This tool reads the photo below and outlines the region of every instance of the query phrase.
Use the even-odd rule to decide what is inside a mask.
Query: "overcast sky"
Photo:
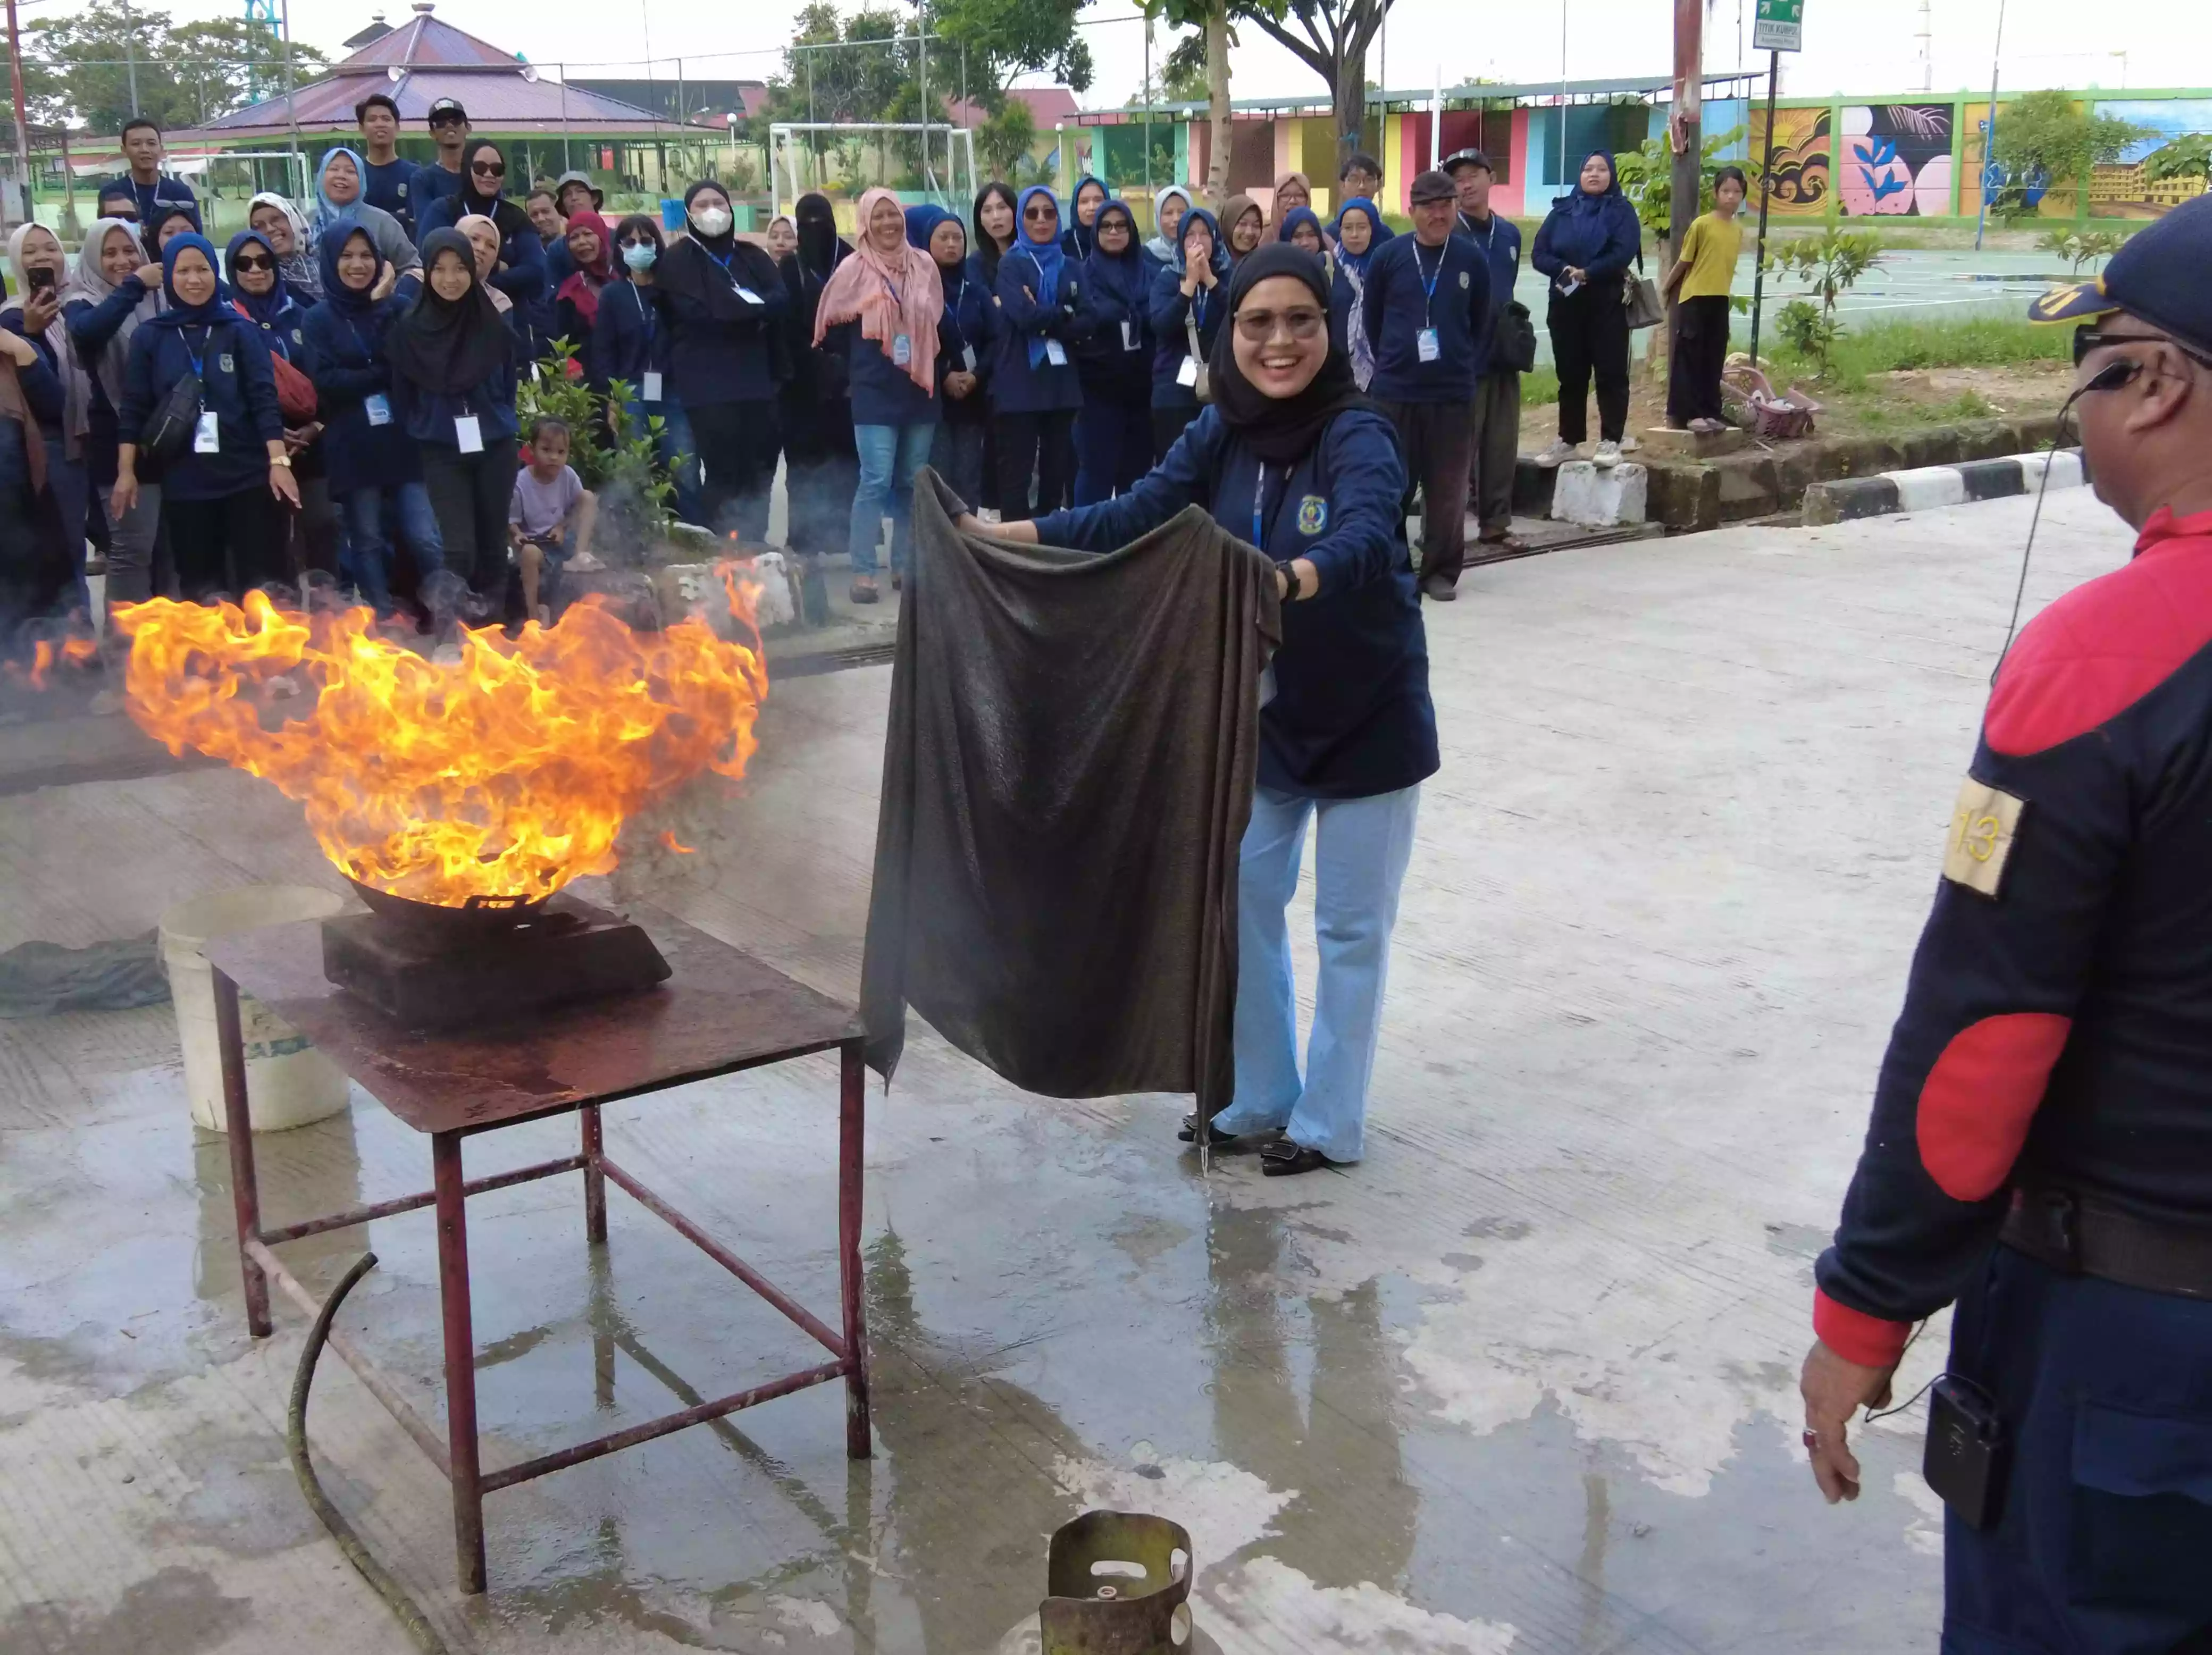
[[[642,74],[647,41],[659,74],[673,75],[678,54],[695,78],[761,78],[774,71],[799,0],[739,0],[735,5],[659,0],[439,0],[440,16],[544,65],[569,61],[572,76]],[[2007,87],[2212,85],[2212,27],[2204,22],[2203,0],[2102,0],[2092,9],[2074,0],[2007,0],[2002,72]],[[1561,0],[1397,0],[1387,32],[1387,51],[1370,53],[1369,75],[1396,89],[1428,87],[1440,66],[1446,84],[1476,76],[1511,82],[1546,81],[1561,74]],[[1923,0],[1806,0],[1805,52],[1784,63],[1784,94],[1918,90],[1922,83],[1917,43]],[[1671,0],[1567,0],[1565,71],[1571,78],[1668,75],[1671,63]],[[1999,0],[1929,0],[1936,90],[1988,85]],[[1131,0],[1097,0],[1084,15],[1098,73],[1086,103],[1117,105],[1137,89],[1144,68],[1144,32]],[[332,54],[380,9],[395,26],[408,17],[408,0],[289,0],[295,37]],[[1249,27],[1231,60],[1237,97],[1320,92],[1317,76]],[[1753,0],[1710,0],[1705,56],[1709,70],[1729,69],[1752,58],[1747,39]],[[177,0],[168,8],[178,19],[240,15],[243,3]],[[84,9],[86,0],[31,0],[26,20]]]

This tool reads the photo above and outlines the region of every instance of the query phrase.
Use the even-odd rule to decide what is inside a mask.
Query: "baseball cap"
[[[1432,170],[1421,173],[1413,180],[1409,192],[1410,204],[1416,205],[1441,201],[1453,201],[1456,199],[1456,191],[1450,178],[1443,172]]]
[[[446,116],[457,117],[465,122],[469,118],[465,110],[459,100],[449,96],[439,98],[431,104],[427,118],[429,123],[434,124]]]
[[[2206,272],[2212,270],[2212,197],[2200,197],[2184,203],[2130,238],[2094,282],[2063,283],[2033,300],[2029,308],[2030,319],[2040,323],[2087,322],[2124,309],[2202,354],[2212,354],[2212,284],[2206,282]]]
[[[1483,149],[1478,147],[1470,147],[1456,152],[1445,159],[1442,165],[1442,171],[1448,175],[1453,174],[1461,166],[1474,166],[1495,173],[1494,165]]]

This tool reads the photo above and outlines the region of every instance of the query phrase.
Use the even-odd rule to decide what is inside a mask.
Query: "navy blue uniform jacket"
[[[507,294],[518,311],[534,317],[547,293],[545,252],[535,228],[526,225],[502,238],[499,261],[508,268],[495,270],[488,279],[489,284]],[[456,192],[416,206],[417,244],[434,228],[453,228],[464,213],[460,196]]]
[[[1540,226],[1529,258],[1533,267],[1547,276],[1556,278],[1563,269],[1571,266],[1587,270],[1591,288],[1617,282],[1639,254],[1642,231],[1633,205],[1616,191],[1599,198],[1602,204],[1595,209],[1579,207],[1571,196],[1560,198]]]
[[[184,329],[143,324],[131,336],[118,426],[120,440],[135,443],[150,415],[178,380],[193,370],[193,351],[201,355],[202,409],[217,415],[219,452],[203,455],[189,448],[158,477],[166,499],[199,500],[225,497],[249,488],[265,486],[270,464],[267,443],[283,439],[283,428],[269,353],[259,326],[225,308],[212,326]]]
[[[656,288],[639,287],[625,275],[611,281],[601,293],[588,354],[593,387],[604,393],[608,381],[619,379],[627,383],[634,397],[642,397],[644,374],[650,370],[664,375],[664,397],[673,397],[668,380],[672,330],[660,308],[660,295]]]
[[[1473,226],[1463,213],[1458,216],[1458,232],[1484,252],[1491,276],[1491,320],[1492,332],[1486,332],[1477,371],[1479,376],[1490,372],[1489,355],[1495,324],[1513,296],[1523,246],[1522,232],[1516,224],[1501,214],[1493,213],[1485,226]]]
[[[416,165],[396,157],[392,162],[379,165],[368,161],[365,155],[362,164],[363,200],[394,215],[411,239],[420,243],[415,220],[414,182],[419,169]]]
[[[1395,237],[1374,252],[1370,261],[1363,318],[1377,366],[1369,392],[1381,401],[1415,403],[1470,402],[1487,351],[1492,318],[1490,265],[1480,246],[1455,232],[1441,248],[1425,248],[1413,234]],[[1438,337],[1438,358],[1425,364],[1419,358],[1419,335],[1425,327],[1434,327]]]
[[[1031,297],[1042,282],[1041,269],[1018,244],[1001,258],[997,286],[999,350],[993,387],[994,406],[1000,414],[1018,414],[1079,409],[1083,394],[1072,346],[1075,306],[1081,300],[1081,267],[1070,260],[1061,266],[1055,304],[1045,306]],[[1033,336],[1060,340],[1066,361],[1056,367],[1047,358],[1033,367],[1029,359],[1028,343]]]
[[[2017,1177],[2091,1194],[2153,1221],[2212,1225],[2212,511],[2179,519],[2163,509],[2145,525],[2130,564],[2069,591],[2032,621],[2002,664],[1945,841],[1942,872],[1875,1093],[1871,1124],[1833,1244],[1816,1264],[1815,1331],[1846,1359],[1876,1367],[1894,1362],[1911,1324],[1951,1301],[1985,1264]]]
[[[978,276],[975,258],[970,255],[960,276],[949,278],[939,270],[946,305],[939,320],[937,380],[945,421],[955,424],[976,424],[988,417],[993,294]],[[979,385],[963,399],[944,395],[945,376],[955,371],[975,372],[979,377]],[[968,353],[972,349],[974,366],[969,368]]]
[[[824,346],[839,351],[848,362],[848,379],[854,424],[897,427],[937,423],[940,418],[938,394],[923,392],[907,370],[896,367],[878,341],[863,337],[857,319],[830,327],[824,335]]]
[[[670,391],[688,408],[774,398],[777,392],[775,330],[786,326],[792,303],[788,286],[780,281],[744,285],[761,303],[747,304],[741,316],[727,319],[716,316],[702,301],[665,286],[657,288],[663,320],[670,325]],[[678,258],[695,258],[714,266],[718,262],[695,242],[677,242],[662,255],[662,264]],[[725,270],[717,278],[738,285],[738,276]]]
[[[1156,345],[1152,368],[1152,406],[1157,409],[1198,407],[1194,389],[1181,385],[1178,375],[1188,351],[1188,320],[1194,311],[1198,318],[1198,337],[1202,355],[1209,358],[1228,308],[1225,281],[1210,290],[1200,286],[1188,300],[1181,293],[1182,274],[1170,266],[1163,266],[1152,280],[1150,321]]]
[[[383,336],[392,319],[415,301],[418,279],[410,274],[372,312],[357,322],[322,304],[307,312],[303,325],[313,359],[309,370],[318,393],[318,416],[326,426],[321,445],[330,491],[339,498],[365,488],[391,488],[422,479],[419,447],[400,421],[389,364],[383,352]],[[386,397],[392,416],[382,426],[371,425],[365,407],[366,397],[380,394]]]
[[[1284,792],[1315,797],[1365,797],[1412,786],[1437,771],[1439,759],[1425,633],[1402,524],[1406,473],[1392,426],[1378,413],[1357,409],[1337,415],[1308,457],[1293,466],[1264,468],[1209,406],[1186,430],[1158,466],[1131,491],[1109,501],[1048,514],[1035,525],[1042,543],[1100,551],[1127,545],[1192,503],[1206,508],[1222,526],[1279,563],[1306,557],[1320,573],[1317,596],[1282,605],[1283,641],[1273,662],[1277,694],[1261,710],[1259,784]]]

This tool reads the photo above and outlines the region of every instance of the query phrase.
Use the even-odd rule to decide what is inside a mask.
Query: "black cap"
[[[2035,300],[2028,309],[2031,320],[2045,323],[2086,322],[2123,310],[2148,323],[2200,355],[2212,355],[2212,285],[2205,278],[2212,268],[2212,197],[2199,197],[2185,202],[2130,238],[2094,282],[2063,284]]]
[[[1432,170],[1421,173],[1413,180],[1409,191],[1409,203],[1416,206],[1428,203],[1456,200],[1456,191],[1452,180],[1444,172]]]
[[[433,102],[428,112],[428,122],[433,125],[447,116],[458,117],[465,123],[469,118],[461,102],[457,99],[449,96],[439,98]]]
[[[1470,147],[1456,152],[1445,159],[1442,165],[1442,170],[1447,174],[1455,174],[1457,169],[1463,166],[1479,167],[1488,171],[1495,172],[1494,165],[1483,149],[1478,147]]]

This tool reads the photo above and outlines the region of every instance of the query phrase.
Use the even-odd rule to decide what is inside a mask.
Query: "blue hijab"
[[[232,313],[227,311],[224,289],[219,278],[208,301],[196,306],[186,305],[179,296],[173,279],[177,260],[185,250],[196,250],[204,256],[211,272],[220,273],[222,264],[214,246],[204,236],[195,232],[174,237],[162,254],[163,292],[167,307],[143,323],[142,327],[181,329],[190,326],[210,326]]]
[[[368,240],[372,252],[375,252],[374,239],[366,227],[356,223],[342,233],[324,237],[318,252],[323,293],[321,305],[350,323],[358,323],[373,316],[382,301],[372,300],[368,291],[356,291],[346,287],[338,277],[338,258],[354,236],[358,235]],[[383,261],[379,256],[378,276],[382,275]]]
[[[1219,231],[1218,220],[1209,209],[1194,206],[1188,209],[1180,225],[1173,246],[1172,268],[1178,276],[1188,274],[1185,240],[1188,229],[1194,222],[1204,223],[1212,237],[1212,252],[1209,263],[1218,279],[1230,275],[1231,259]]]
[[[1373,253],[1395,233],[1385,222],[1371,198],[1354,196],[1343,203],[1330,227],[1340,264],[1364,280]],[[1342,225],[1345,214],[1358,209],[1371,225],[1368,249],[1357,256],[1350,252],[1344,240]]]
[[[939,225],[948,220],[957,220],[957,215],[936,203],[925,203],[904,208],[906,235],[908,245],[919,251],[928,252],[931,239]]]
[[[340,218],[349,216],[366,198],[368,180],[365,163],[360,155],[349,148],[338,146],[325,153],[318,167],[315,181],[315,207],[313,222],[319,230],[329,227]],[[352,162],[359,179],[362,192],[354,202],[341,207],[331,202],[325,191],[325,178],[333,160],[340,156],[348,157]]]
[[[1327,249],[1328,238],[1317,215],[1310,208],[1303,207],[1291,210],[1285,217],[1279,227],[1276,240],[1287,243],[1291,241],[1295,230],[1302,224],[1310,225],[1321,240],[1323,251]]]
[[[1594,151],[1585,157],[1582,166],[1586,167],[1590,158],[1603,159],[1607,168],[1608,182],[1606,190],[1594,196],[1581,189],[1577,168],[1577,181],[1570,191],[1555,198],[1553,210],[1583,217],[1600,215],[1607,211],[1610,202],[1626,200],[1619,179],[1617,167],[1611,155],[1603,151]]]
[[[1147,258],[1140,246],[1132,211],[1125,203],[1111,199],[1101,207],[1093,229],[1103,228],[1109,215],[1118,215],[1129,230],[1128,242],[1121,254],[1109,254],[1097,245],[1084,264],[1085,276],[1091,287],[1120,302],[1137,318],[1143,318],[1148,304],[1151,275]]]
[[[1041,277],[1034,294],[1038,305],[1049,306],[1058,303],[1060,276],[1066,256],[1058,229],[1048,241],[1040,244],[1028,234],[1027,210],[1031,199],[1042,196],[1051,203],[1059,215],[1059,201],[1054,191],[1044,185],[1033,185],[1022,190],[1018,199],[1015,240],[1006,258],[1019,252],[1035,261]],[[1027,339],[1027,356],[1031,368],[1041,367],[1047,358],[1047,342],[1043,336],[1032,334]]]
[[[290,301],[272,243],[262,233],[250,229],[238,233],[228,241],[224,256],[224,273],[229,283],[231,299],[266,330],[274,330],[279,315]],[[242,250],[249,244],[259,246],[269,256],[275,281],[269,294],[258,295],[248,292],[238,279],[238,259]]]
[[[1070,197],[1069,219],[1061,238],[1064,251],[1079,260],[1086,260],[1096,252],[1096,219],[1091,227],[1085,227],[1079,221],[1079,206],[1083,190],[1089,185],[1096,185],[1102,192],[1101,211],[1114,199],[1111,191],[1095,175],[1086,173],[1079,177]]]

